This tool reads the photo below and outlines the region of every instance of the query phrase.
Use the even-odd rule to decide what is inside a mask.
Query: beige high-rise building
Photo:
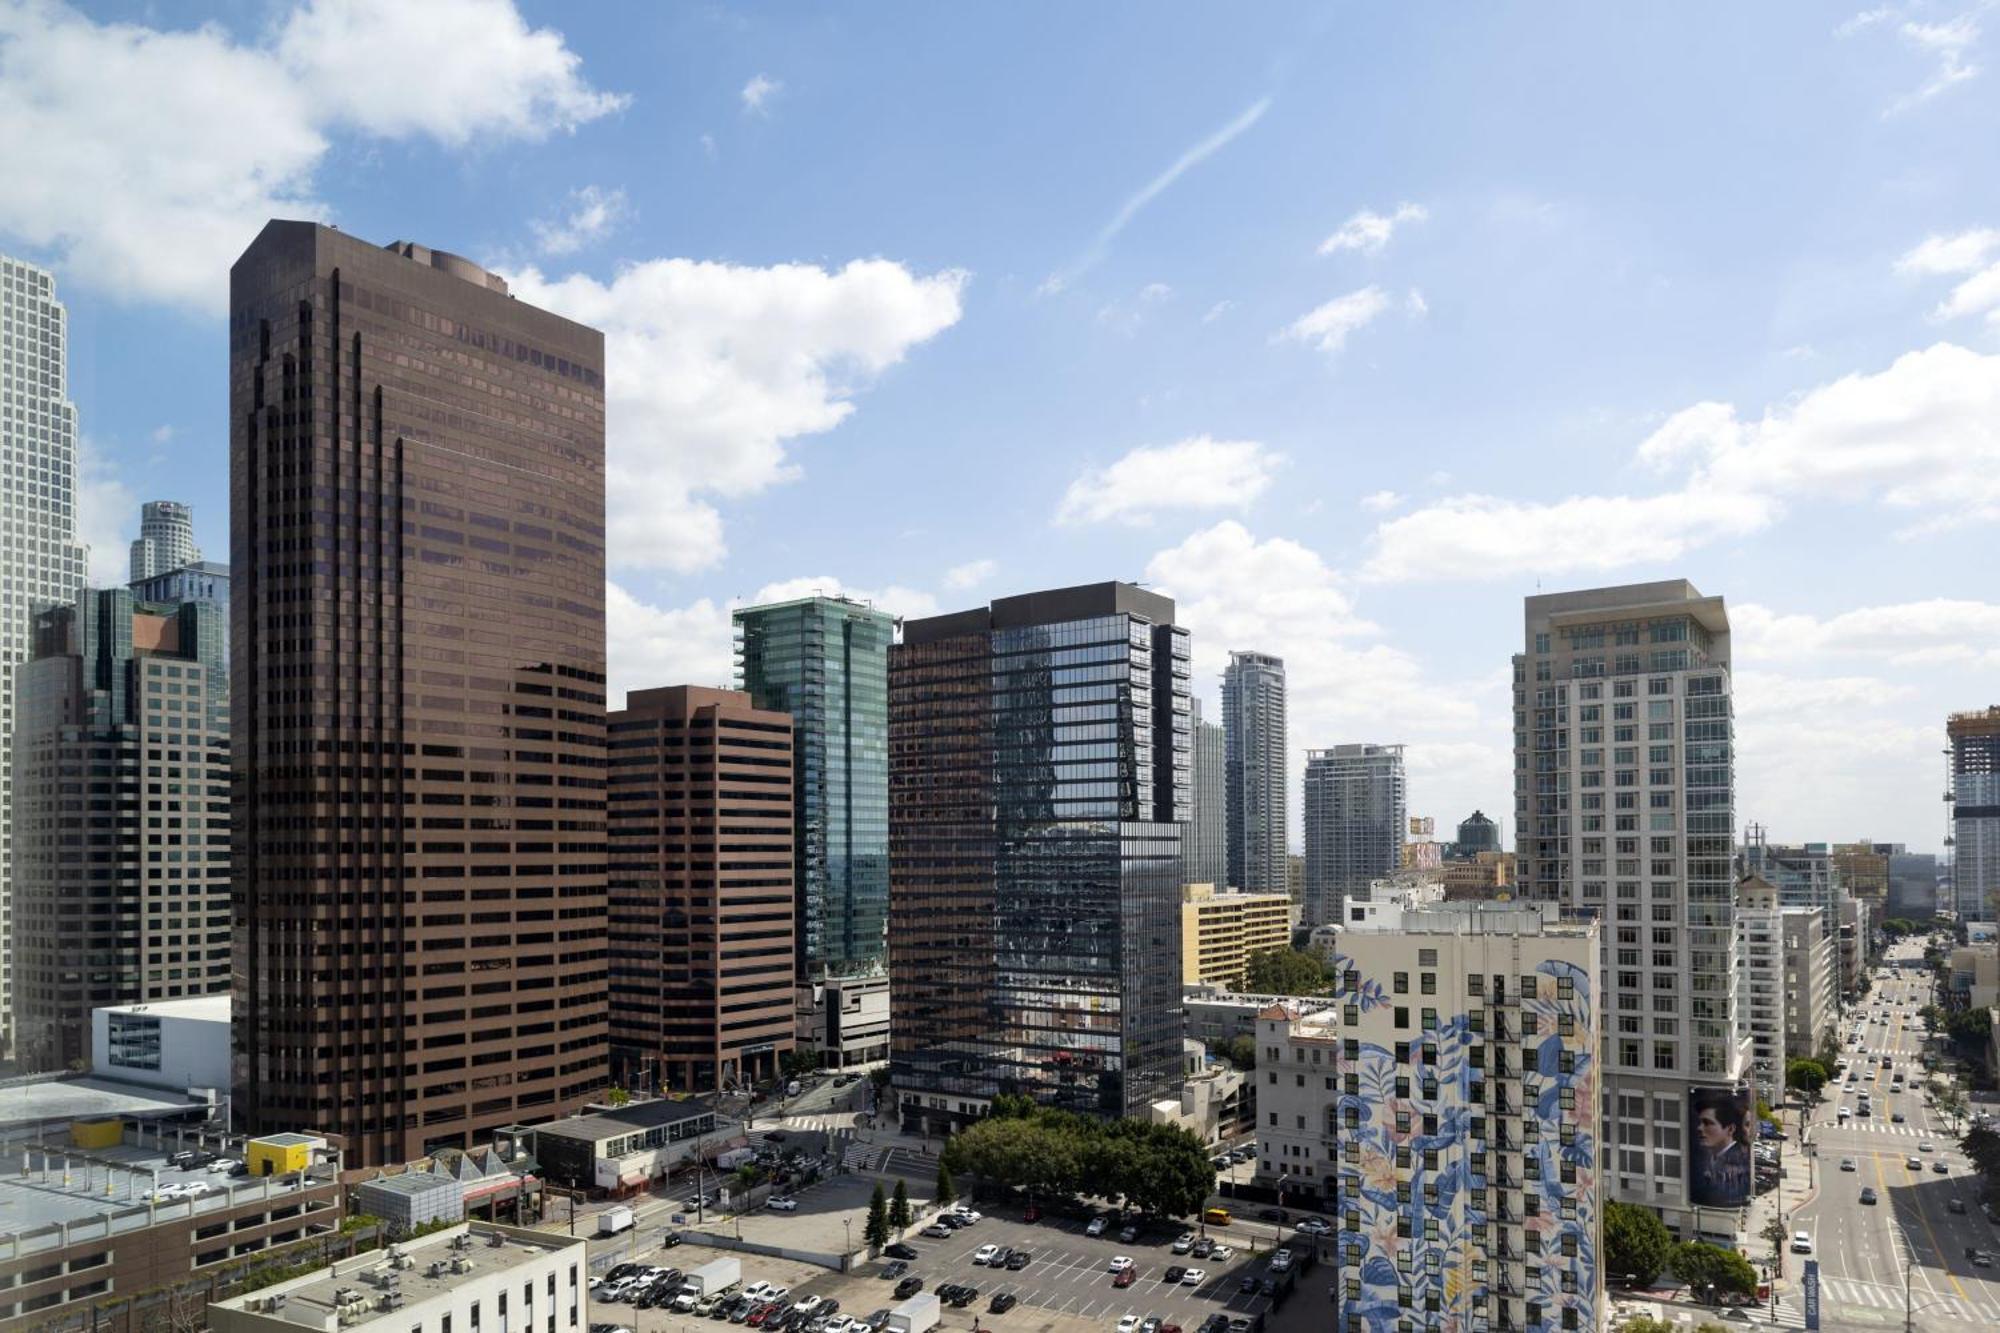
[[[1214,983],[1232,987],[1244,984],[1249,958],[1254,954],[1288,947],[1295,906],[1287,893],[1220,892],[1214,884],[1198,883],[1183,886],[1181,910],[1181,954],[1184,985]]]
[[[1607,1197],[1655,1208],[1680,1238],[1738,1243],[1748,1173],[1718,1172],[1689,1141],[1695,1112],[1742,1103],[1750,1042],[1736,1024],[1737,951],[1732,854],[1734,807],[1730,627],[1722,597],[1705,596],[1683,579],[1528,597],[1525,602],[1524,651],[1514,660],[1516,812],[1519,893],[1602,919],[1606,1005],[1602,1070],[1607,1148],[1600,1171]]]

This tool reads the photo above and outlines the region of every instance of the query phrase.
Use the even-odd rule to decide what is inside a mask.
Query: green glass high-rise
[[[794,721],[796,941],[803,1036],[836,1066],[887,1057],[888,999],[884,968],[888,903],[888,783],[887,660],[896,622],[891,615],[850,599],[819,596],[739,610],[735,613],[739,683],[759,708],[788,712]]]

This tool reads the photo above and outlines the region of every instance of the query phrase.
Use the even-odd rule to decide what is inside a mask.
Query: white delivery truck
[[[887,1333],[928,1333],[939,1324],[941,1317],[941,1301],[937,1293],[925,1292],[914,1296],[891,1309],[886,1327]]]
[[[716,1166],[723,1171],[731,1171],[740,1166],[755,1160],[756,1154],[754,1149],[746,1146],[725,1151],[719,1154],[715,1160]]]
[[[634,1226],[634,1211],[628,1206],[614,1206],[598,1215],[598,1235],[603,1236],[614,1235],[630,1229]]]
[[[732,1256],[714,1260],[699,1267],[686,1274],[682,1281],[684,1290],[691,1290],[701,1297],[713,1296],[741,1282],[741,1262]]]

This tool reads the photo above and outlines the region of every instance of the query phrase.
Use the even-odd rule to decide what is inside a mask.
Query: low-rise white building
[[[1837,944],[1826,907],[1783,907],[1782,912],[1785,965],[1785,1046],[1787,1059],[1812,1058],[1834,1041],[1833,1026],[1837,1019],[1838,969]]]
[[[1763,878],[1751,875],[1738,883],[1736,916],[1738,985],[1736,1020],[1738,1036],[1750,1044],[1751,1078],[1758,1094],[1775,1103],[1783,1099],[1786,1055],[1785,960],[1782,909],[1778,889]]]
[[[1595,922],[1565,922],[1554,903],[1454,902],[1409,906],[1349,901],[1343,936],[1333,1007],[1309,1014],[1287,1000],[1269,1004],[1257,1020],[1257,1179],[1287,1202],[1314,1201],[1337,1214],[1334,1328],[1433,1327],[1591,1330],[1601,1325],[1603,1285],[1600,1263],[1599,934]]]
[[[225,994],[101,1007],[91,1010],[93,1074],[100,1077],[182,1091],[209,1088],[226,1097],[231,1086],[230,995]]]
[[[208,1321],[215,1333],[294,1333],[301,1328],[323,1333],[533,1333],[581,1333],[588,1325],[586,1246],[582,1239],[479,1222],[446,1229],[341,1262],[301,1277],[208,1306]]]

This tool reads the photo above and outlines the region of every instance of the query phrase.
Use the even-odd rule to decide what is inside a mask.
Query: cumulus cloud
[[[1398,507],[1404,502],[1404,497],[1393,490],[1383,489],[1362,497],[1360,504],[1365,508],[1375,512],[1385,512]]]
[[[1278,334],[1277,339],[1307,343],[1330,355],[1340,352],[1351,334],[1368,325],[1390,307],[1391,299],[1381,288],[1371,285],[1331,300],[1302,315]]]
[[[2000,230],[1980,228],[1945,236],[1930,236],[1896,261],[1897,271],[1920,276],[1965,275],[1936,309],[1937,318],[1948,319],[1984,313],[1990,321],[2000,322]]]
[[[966,275],[956,270],[923,276],[887,259],[856,260],[835,271],[798,263],[759,268],[675,258],[629,265],[608,283],[580,274],[555,279],[531,267],[508,275],[514,295],[605,331],[608,400],[608,546],[617,564],[687,572],[712,567],[726,554],[721,518],[706,497],[743,497],[799,475],[787,447],[799,438],[830,432],[854,410],[854,397],[916,347],[958,321]]]
[[[762,73],[751,76],[742,89],[740,95],[742,106],[746,113],[759,115],[767,114],[769,102],[784,88],[782,82]]]
[[[437,0],[416,6],[384,0],[311,0],[286,12],[258,41],[241,41],[216,25],[167,31],[134,23],[98,23],[64,4],[12,1],[0,4],[0,153],[0,234],[51,253],[73,279],[111,293],[217,313],[226,304],[228,267],[269,217],[327,217],[313,180],[336,132],[347,131],[386,140],[425,138],[456,148],[471,140],[535,140],[574,128],[621,108],[626,99],[591,87],[559,32],[530,28],[510,0]]]
[[[1419,204],[1404,202],[1387,214],[1381,214],[1365,209],[1355,213],[1317,247],[1320,256],[1350,250],[1371,256],[1380,253],[1390,242],[1397,229],[1407,224],[1425,221],[1429,216],[1426,208]]]
[[[998,562],[989,558],[981,558],[952,567],[945,572],[944,581],[946,587],[956,590],[971,588],[987,581],[997,572]]]
[[[117,467],[105,457],[87,434],[79,439],[76,516],[78,539],[87,546],[87,577],[92,586],[122,586],[129,575],[129,542],[138,535],[139,503],[133,490],[122,481]]]
[[[624,189],[604,189],[593,184],[571,192],[564,214],[558,218],[536,220],[531,225],[537,236],[539,248],[548,255],[566,255],[604,238],[630,214]]]
[[[1879,373],[1847,375],[1748,419],[1727,403],[1699,402],[1673,415],[1636,448],[1638,466],[1679,483],[1657,494],[1573,497],[1545,503],[1471,494],[1448,498],[1380,525],[1365,573],[1379,579],[1511,577],[1529,573],[1597,572],[1632,564],[1670,560],[1712,541],[1756,532],[1778,519],[1788,502],[1811,499],[1875,505],[1921,517],[1905,535],[2000,517],[2000,359],[1942,343],[1904,355]]]
[[[1842,658],[1885,660],[1895,666],[1937,665],[1954,663],[2000,665],[2000,604],[1954,598],[1936,598],[1859,608],[1822,618],[1802,613],[1779,613],[1758,603],[1741,604],[1731,609],[1732,638],[1740,655],[1763,661],[1823,661]]]
[[[731,687],[734,680],[732,612],[740,607],[792,600],[812,595],[843,596],[870,603],[899,617],[936,614],[937,604],[929,594],[895,585],[876,592],[855,588],[832,576],[807,576],[766,584],[751,596],[726,599],[702,598],[682,607],[661,607],[647,603],[616,581],[606,583],[606,609],[610,699],[616,707],[630,690],[680,684]]]
[[[1424,779],[1412,793],[1413,808],[1468,812],[1475,807],[1511,809],[1511,757],[1506,727],[1506,677],[1498,670],[1480,682],[1439,682],[1415,656],[1385,641],[1381,628],[1360,614],[1343,579],[1314,549],[1285,538],[1259,539],[1240,523],[1227,519],[1153,555],[1146,568],[1148,583],[1176,600],[1176,621],[1191,628],[1197,691],[1211,697],[1232,649],[1274,652],[1286,660],[1292,809],[1298,811],[1306,750],[1352,741],[1407,742],[1424,757]]]
[[[1906,21],[1899,26],[1898,33],[1904,43],[1936,62],[1933,75],[1923,86],[1893,103],[1885,115],[1904,111],[1931,99],[1953,87],[1977,77],[1981,69],[1969,58],[1982,33],[1974,14],[1967,13],[1939,22]]]
[[[1284,456],[1255,441],[1221,441],[1203,434],[1166,445],[1137,447],[1106,467],[1088,470],[1069,485],[1059,507],[1055,521],[1068,524],[1114,521],[1145,525],[1161,512],[1248,507],[1269,485]]]

